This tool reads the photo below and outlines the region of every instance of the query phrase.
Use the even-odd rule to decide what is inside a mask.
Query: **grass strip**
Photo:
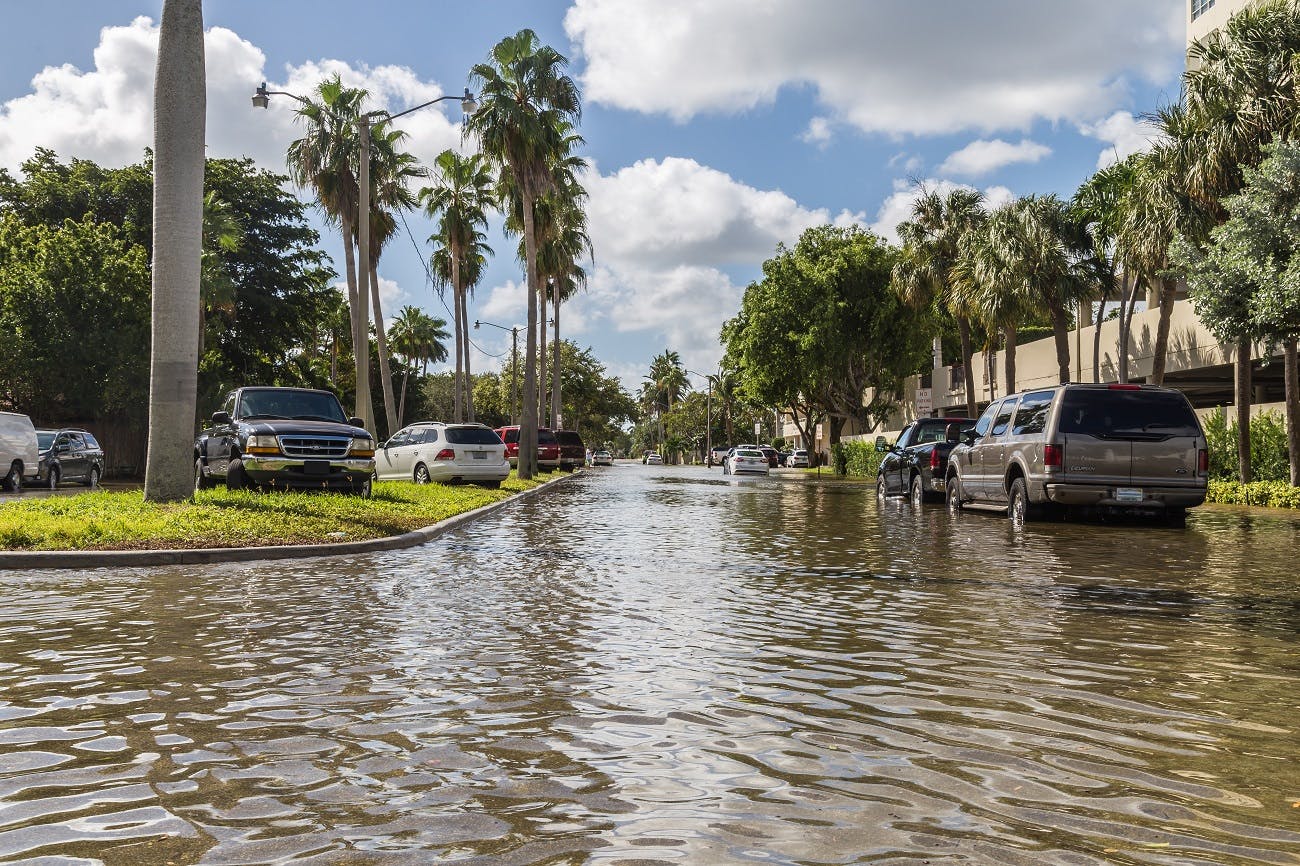
[[[0,550],[138,550],[236,547],[361,541],[405,533],[507,498],[552,479],[556,473],[539,475],[527,482],[512,474],[499,489],[404,482],[377,482],[370,500],[340,493],[229,491],[221,487],[196,493],[192,500],[178,503],[146,503],[142,491],[99,491],[76,495],[11,501],[0,505]]]

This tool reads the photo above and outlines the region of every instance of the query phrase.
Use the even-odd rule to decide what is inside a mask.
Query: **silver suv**
[[[1156,513],[1174,525],[1184,525],[1187,508],[1202,504],[1207,494],[1208,454],[1204,432],[1186,397],[1180,391],[1153,386],[1117,384],[1070,384],[1012,395],[992,403],[950,454],[946,480],[948,506],[956,511],[968,503],[1004,507],[1014,522],[1064,514],[1065,507],[1084,507],[1105,512],[1122,511]]]

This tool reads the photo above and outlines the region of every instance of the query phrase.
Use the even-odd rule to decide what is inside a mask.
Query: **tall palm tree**
[[[305,124],[305,135],[290,144],[287,154],[288,171],[295,183],[313,191],[319,208],[329,221],[340,226],[344,248],[345,270],[352,330],[353,359],[356,382],[355,413],[370,429],[374,428],[369,379],[369,351],[368,324],[361,316],[362,300],[358,287],[355,241],[357,234],[356,218],[359,201],[357,170],[360,148],[356,123],[366,94],[364,90],[344,87],[339,76],[320,82],[316,89],[316,99],[307,99],[298,110],[296,119]]]
[[[493,49],[488,62],[475,65],[471,71],[472,87],[480,96],[478,110],[465,121],[465,133],[477,136],[484,154],[497,166],[508,166],[518,190],[524,227],[528,300],[528,330],[520,446],[519,476],[526,479],[536,474],[537,416],[537,294],[540,290],[534,208],[538,197],[550,191],[553,179],[548,167],[561,150],[566,127],[579,119],[581,108],[577,85],[563,70],[568,60],[549,46],[542,46],[533,30],[524,29],[501,40]]]
[[[1100,284],[1093,338],[1093,382],[1100,382],[1101,331],[1107,305],[1112,293],[1118,293],[1123,307],[1127,296],[1118,292],[1121,277],[1117,249],[1117,238],[1121,229],[1124,204],[1132,188],[1134,173],[1134,156],[1098,171],[1080,186],[1071,201],[1076,219],[1085,227],[1092,245],[1092,257],[1097,266]],[[1128,342],[1127,320],[1121,315],[1120,329],[1121,335],[1119,355],[1120,381],[1127,381]]]
[[[403,364],[403,376],[398,409],[398,426],[405,423],[405,400],[409,378],[414,367],[419,363],[426,373],[428,363],[445,361],[448,355],[444,341],[448,338],[445,320],[434,318],[414,307],[408,305],[403,307],[395,318],[389,333],[388,339],[395,355],[401,359]]]
[[[970,320],[974,311],[963,305],[961,296],[953,288],[953,270],[956,264],[961,238],[985,219],[984,196],[981,192],[958,187],[944,196],[933,190],[927,191],[913,203],[911,219],[897,226],[903,245],[903,255],[893,269],[892,281],[896,290],[906,303],[917,308],[937,307],[953,317],[958,327],[963,368],[966,372],[966,400],[968,417],[975,417],[977,412],[971,367],[973,352]]]
[[[437,230],[429,239],[440,247],[434,254],[433,271],[441,286],[452,286],[456,337],[455,420],[460,421],[463,404],[469,417],[473,421],[469,363],[469,342],[466,298],[469,289],[478,283],[486,253],[492,252],[484,242],[487,215],[493,204],[493,181],[484,158],[478,154],[462,156],[449,149],[437,156],[433,169],[433,185],[423,188],[419,193],[427,214],[437,221]]]
[[[144,496],[149,501],[178,501],[193,494],[191,463],[196,405],[200,298],[206,88],[201,0],[165,0],[162,11],[154,100],[154,184],[151,355],[148,439]]]

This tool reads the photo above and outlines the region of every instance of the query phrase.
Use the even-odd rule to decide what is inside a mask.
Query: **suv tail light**
[[[1064,449],[1062,445],[1056,444],[1048,444],[1044,446],[1044,463],[1046,467],[1061,468],[1063,465],[1063,455]]]
[[[1207,449],[1198,449],[1198,459],[1197,463],[1198,473],[1203,475],[1207,475],[1209,470],[1209,455]]]
[[[438,452],[434,459],[437,461],[447,461],[454,460],[455,456],[454,450],[450,448],[444,448]]]
[[[933,473],[941,469],[941,460],[939,450],[936,446],[930,451],[929,466]]]

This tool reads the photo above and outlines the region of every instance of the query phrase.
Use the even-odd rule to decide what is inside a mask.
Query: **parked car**
[[[434,481],[449,483],[469,482],[496,488],[510,475],[510,465],[505,455],[505,446],[495,432],[484,425],[468,423],[418,422],[400,430],[376,449],[375,462],[376,477],[380,480],[411,480],[420,485]]]
[[[3,474],[0,484],[5,492],[20,492],[25,479],[35,479],[38,475],[40,460],[37,434],[29,416],[17,413],[0,412],[0,470]]]
[[[1207,494],[1208,460],[1207,440],[1192,407],[1180,391],[1156,386],[1123,384],[1097,385],[1071,384],[1012,395],[992,403],[950,454],[946,483],[947,500],[954,511],[969,502],[1004,507],[1015,523],[1063,513],[1066,506],[1109,512],[1144,512],[1162,516],[1170,525],[1185,525],[1186,509],[1202,504]]]
[[[560,464],[560,446],[551,428],[538,428],[538,468],[547,471],[555,470]],[[505,445],[507,458],[512,468],[517,468],[518,459],[520,428],[517,424],[496,429],[497,434]]]
[[[222,481],[232,490],[259,484],[274,488],[317,488],[346,491],[365,497],[370,495],[374,467],[374,440],[358,418],[348,418],[336,396],[329,391],[283,387],[245,387],[231,391],[211,419],[211,426],[200,433],[194,447],[196,489],[208,488]]]
[[[709,454],[708,463],[709,466],[716,465],[721,465],[730,451],[730,447],[725,445],[712,447]]]
[[[767,456],[757,448],[737,448],[729,455],[724,463],[724,474],[755,474],[768,475],[770,468]]]
[[[964,417],[947,417],[943,418],[922,418],[907,425],[893,445],[889,445],[883,436],[876,438],[876,451],[884,453],[877,475],[877,492],[880,497],[906,495],[916,504],[944,500],[945,484],[949,456],[958,439],[948,441],[949,425],[956,425],[957,436],[974,428],[976,420]]]
[[[613,466],[613,458],[610,452],[604,449],[598,449],[592,453],[592,466]]]
[[[809,468],[809,462],[808,453],[806,449],[794,449],[790,454],[786,462],[787,467],[792,468]]]
[[[40,457],[38,480],[43,486],[53,489],[62,481],[79,481],[88,487],[96,487],[104,471],[104,452],[93,435],[86,431],[77,429],[36,430]]]
[[[559,468],[565,471],[572,471],[584,465],[586,461],[586,447],[578,432],[571,430],[558,430],[553,432],[560,449]]]
[[[647,452],[643,458],[643,463],[650,465],[663,465],[663,461],[662,456],[655,452]]]
[[[759,445],[758,450],[762,452],[768,461],[769,468],[777,468],[780,462],[778,453],[776,449],[767,445]]]

